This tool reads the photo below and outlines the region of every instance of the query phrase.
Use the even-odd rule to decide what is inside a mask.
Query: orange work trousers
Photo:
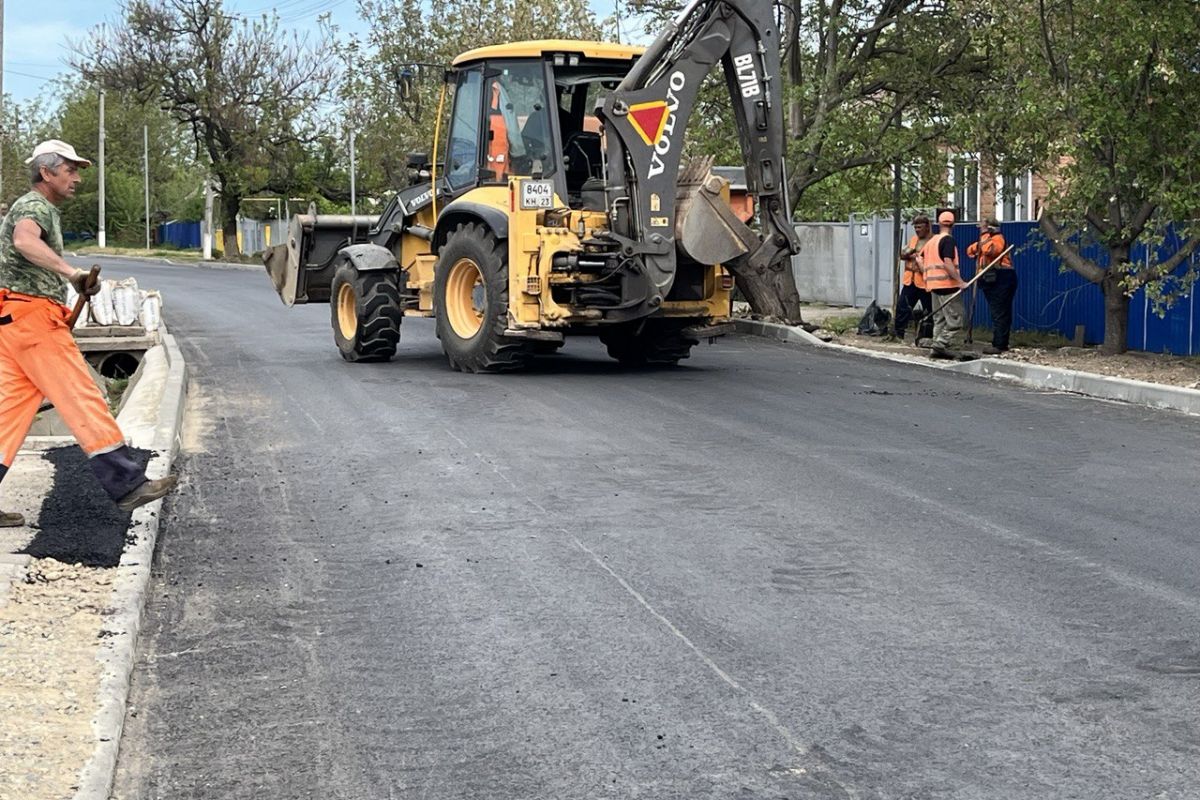
[[[0,461],[6,469],[12,464],[31,427],[43,397],[52,402],[88,457],[117,450],[124,446],[124,437],[94,381],[67,325],[68,308],[50,299],[13,293],[0,288]]]

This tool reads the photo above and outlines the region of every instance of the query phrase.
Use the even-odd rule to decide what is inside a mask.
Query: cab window
[[[557,161],[552,146],[553,137],[547,100],[545,66],[540,62],[489,64],[484,89],[485,119],[484,163],[481,174],[484,182],[504,182],[510,174],[526,176],[537,174],[548,177],[554,173]]]

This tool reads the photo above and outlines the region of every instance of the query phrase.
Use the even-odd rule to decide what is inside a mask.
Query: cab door
[[[459,71],[452,112],[445,160],[446,170],[445,176],[451,193],[456,196],[478,184],[483,148],[482,101],[483,75],[482,67],[474,67]]]

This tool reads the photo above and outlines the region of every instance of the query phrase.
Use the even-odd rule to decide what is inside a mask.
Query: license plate
[[[525,180],[520,182],[520,206],[522,210],[539,209],[549,209],[554,207],[554,191],[553,180]]]

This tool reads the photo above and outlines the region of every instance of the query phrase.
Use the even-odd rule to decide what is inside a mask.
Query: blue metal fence
[[[157,241],[161,244],[168,244],[183,249],[197,249],[201,247],[201,223],[197,221],[172,221],[157,226]]]
[[[1073,337],[1077,325],[1085,325],[1085,342],[1101,343],[1104,332],[1104,299],[1099,287],[1062,265],[1038,232],[1036,222],[1010,222],[1000,226],[1007,243],[1013,245],[1013,259],[1019,282],[1014,305],[1014,329],[1057,332],[1067,338]],[[1139,289],[1130,302],[1128,345],[1131,349],[1185,355],[1200,353],[1200,311],[1193,292],[1179,300],[1160,319],[1147,299],[1144,289]],[[972,224],[959,224],[952,231],[964,264],[963,274],[968,278],[974,274],[974,261],[965,257],[966,247],[978,240],[978,228]],[[977,325],[990,325],[990,317],[983,294],[979,292],[972,313]],[[1099,245],[1089,245],[1082,253],[1103,267],[1108,265],[1107,251]],[[1164,257],[1177,250],[1180,243],[1172,232],[1160,252]],[[1131,260],[1140,261],[1146,259],[1147,247],[1139,244],[1131,251]],[[1200,258],[1194,254],[1191,267],[1200,269]],[[1178,274],[1185,272],[1189,266],[1185,261]]]

